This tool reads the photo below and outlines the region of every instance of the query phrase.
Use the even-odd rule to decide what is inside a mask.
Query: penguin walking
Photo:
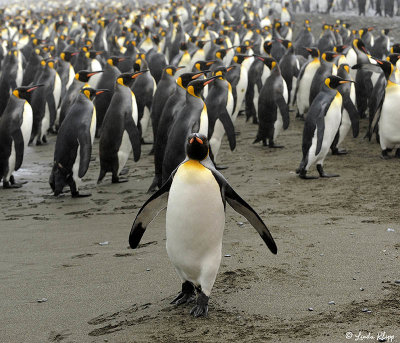
[[[96,111],[92,101],[94,97],[107,91],[108,90],[96,90],[86,87],[81,89],[80,93],[71,107],[59,130],[55,146],[54,158],[54,162],[49,181],[51,187],[55,196],[60,195],[67,184],[70,188],[72,197],[81,197],[90,196],[90,194],[85,194],[79,193],[79,186],[81,179],[86,173],[89,166],[96,127]]]
[[[207,79],[191,81],[187,88],[185,105],[176,116],[172,127],[168,136],[168,140],[165,150],[163,162],[162,175],[163,183],[167,180],[176,167],[185,159],[185,143],[186,139],[192,132],[208,135],[208,115],[207,108],[201,97],[201,95],[203,88],[219,76],[214,76]]]
[[[325,79],[324,85],[312,103],[305,121],[302,142],[302,147],[303,157],[299,167],[296,172],[302,179],[314,179],[318,177],[306,175],[312,164],[316,163],[318,172],[321,177],[337,177],[337,174],[326,174],[323,168],[323,164],[340,126],[342,115],[342,109],[343,103],[341,94],[336,90],[340,85],[351,82],[333,75]]]
[[[31,133],[33,120],[32,109],[28,101],[31,97],[32,92],[42,85],[35,85],[16,88],[12,93],[3,114],[0,118],[0,177],[3,181],[3,188],[18,188],[22,186],[22,183],[16,183],[12,173],[18,170],[22,164],[25,150],[27,148]]]
[[[179,76],[176,81],[176,87],[175,91],[166,102],[159,121],[157,132],[155,132],[154,145],[154,153],[155,175],[152,183],[147,192],[154,192],[157,187],[161,189],[163,177],[162,179],[163,162],[170,130],[176,116],[181,110],[185,104],[186,94],[186,90],[189,83],[206,73],[206,71],[199,71],[201,72],[185,73]]]
[[[152,195],[140,209],[132,227],[129,237],[130,248],[137,248],[147,226],[160,211],[167,206],[166,221],[166,247],[168,255],[182,283],[182,292],[170,303],[178,305],[189,303],[196,299],[196,305],[189,311],[194,317],[207,316],[209,297],[216,278],[221,260],[222,240],[225,218],[225,201],[227,201],[235,211],[243,215],[257,231],[273,254],[277,254],[277,247],[268,229],[260,217],[233,189],[222,175],[214,167],[210,159],[207,138],[203,135],[194,133],[185,139],[187,157],[173,172],[171,176],[158,192]],[[196,202],[193,197],[198,198]],[[197,300],[195,293],[197,290]]]
[[[267,138],[269,148],[281,148],[284,146],[276,145],[275,142],[282,128],[286,130],[289,125],[288,91],[285,80],[283,78],[276,60],[270,57],[255,56],[260,60],[271,70],[271,73],[265,82],[261,90],[258,105],[258,118],[259,126],[256,138],[253,144],[262,141],[265,147],[267,144]]]
[[[135,162],[139,160],[141,152],[141,148],[140,135],[137,127],[138,123],[138,112],[135,94],[131,91],[130,86],[134,79],[147,71],[141,71],[132,73],[125,73],[118,76],[113,96],[105,116],[99,143],[100,165],[100,173],[98,179],[99,184],[102,180],[107,172],[112,172],[112,183],[119,183],[129,181],[126,179],[121,179],[119,176],[126,163],[133,147]]]

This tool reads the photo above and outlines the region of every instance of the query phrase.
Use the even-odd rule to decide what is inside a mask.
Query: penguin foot
[[[326,174],[323,169],[322,165],[318,164],[317,167],[318,172],[320,176],[320,177],[325,178],[339,177],[341,175],[335,174]]]
[[[13,183],[13,184],[7,181],[4,181],[3,184],[3,189],[10,189],[21,188],[22,186],[22,184],[20,183]]]
[[[178,306],[182,304],[190,303],[194,301],[196,299],[195,295],[195,291],[194,287],[189,281],[185,281],[182,285],[182,290],[180,294],[173,300],[172,300],[170,304],[174,304]]]
[[[112,183],[123,183],[128,182],[128,179],[116,177],[113,176],[112,179]]]
[[[125,167],[126,168],[123,168],[119,174],[120,175],[127,175],[129,171],[129,168]]]
[[[80,198],[87,197],[91,196],[91,193],[82,193],[84,194],[77,192],[75,192],[71,194],[72,198]]]
[[[195,306],[191,309],[190,314],[194,316],[194,317],[198,317],[202,316],[206,317],[208,314],[208,305],[209,297],[208,297],[202,292],[201,291],[198,295],[197,300],[196,306]]]
[[[304,114],[301,114],[297,113],[295,118],[301,120],[305,121],[304,120]]]
[[[346,149],[341,149],[335,148],[333,149],[332,150],[332,155],[346,155],[348,153]]]
[[[284,148],[284,146],[282,145],[277,145],[273,143],[271,143],[267,146],[270,148],[275,148],[279,149],[280,148]]]
[[[393,150],[391,149],[384,149],[386,150],[382,150],[381,157],[382,159],[387,160],[391,159],[392,157],[389,155],[387,154]],[[396,153],[397,155],[397,152]]]

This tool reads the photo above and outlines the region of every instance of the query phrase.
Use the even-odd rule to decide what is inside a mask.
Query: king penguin
[[[337,177],[337,174],[326,174],[323,168],[323,163],[335,138],[339,128],[342,116],[342,108],[343,104],[342,97],[337,89],[340,85],[351,82],[333,75],[327,77],[321,90],[315,98],[310,107],[305,123],[303,132],[302,147],[303,157],[299,167],[296,171],[302,179],[314,179],[318,177],[308,176],[307,173],[312,164],[316,163],[318,172],[321,177]]]
[[[107,172],[112,172],[112,183],[118,183],[128,181],[118,177],[124,167],[133,148],[135,162],[139,160],[141,152],[140,134],[138,128],[138,112],[135,94],[131,91],[130,87],[135,78],[147,71],[140,71],[132,73],[125,73],[118,76],[113,96],[105,116],[99,143],[100,165],[101,168],[98,180],[99,184],[102,180]]]
[[[226,200],[236,212],[243,215],[256,230],[273,254],[277,254],[277,247],[268,229],[258,214],[234,190],[223,176],[214,167],[209,155],[209,149],[207,138],[203,135],[194,133],[189,135],[185,140],[187,157],[173,172],[161,189],[151,196],[140,209],[132,227],[129,237],[130,248],[137,248],[147,226],[162,209],[167,208],[166,217],[166,249],[169,257],[182,283],[182,292],[170,303],[178,305],[189,303],[196,299],[196,305],[189,311],[194,317],[207,316],[209,297],[217,275],[222,255],[222,240],[225,221]]]
[[[33,91],[42,85],[35,85],[16,88],[12,93],[3,114],[0,118],[0,177],[3,181],[3,188],[17,188],[21,187],[22,183],[16,183],[12,173],[18,170],[22,164],[23,160],[24,152],[27,147],[31,134],[33,118],[32,113],[32,109],[28,101]]]

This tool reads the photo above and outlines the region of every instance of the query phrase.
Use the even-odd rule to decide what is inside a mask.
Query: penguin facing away
[[[317,163],[317,169],[320,177],[336,177],[340,175],[334,174],[329,175],[325,173],[323,167],[323,163],[339,129],[342,116],[342,110],[343,102],[341,94],[336,90],[340,85],[351,82],[350,80],[344,80],[336,76],[331,75],[325,79],[324,85],[321,90],[315,98],[310,107],[305,123],[303,133],[303,140],[302,145],[303,157],[299,167],[296,171],[302,179],[314,179],[318,177],[307,176],[307,172],[313,163]],[[353,125],[353,131],[357,127]]]
[[[55,145],[54,162],[49,181],[51,187],[55,196],[60,195],[67,184],[70,188],[72,197],[83,197],[91,195],[79,193],[78,187],[80,180],[86,173],[89,166],[96,127],[96,110],[92,102],[93,98],[98,95],[108,91],[109,90],[96,90],[85,87],[80,92],[65,119],[60,127]]]
[[[16,88],[12,93],[3,114],[0,118],[0,177],[3,181],[3,188],[18,188],[22,186],[22,183],[16,183],[12,173],[18,170],[22,164],[23,160],[24,152],[27,147],[31,134],[33,118],[32,113],[32,109],[28,101],[31,97],[31,93],[43,85],[34,85],[30,86]]]
[[[221,260],[222,240],[225,218],[226,200],[235,211],[243,215],[258,232],[273,254],[277,254],[277,247],[269,231],[257,213],[236,193],[223,176],[215,168],[209,156],[209,146],[206,136],[196,133],[189,135],[186,141],[187,157],[174,171],[161,188],[147,200],[140,210],[133,224],[129,237],[130,248],[136,249],[147,227],[158,213],[166,207],[166,247],[168,255],[182,283],[182,292],[170,303],[178,305],[188,303],[196,298],[195,292],[197,291],[196,305],[189,311],[194,317],[207,316],[209,297],[216,278]]]
[[[100,165],[101,169],[99,174],[98,183],[102,181],[107,172],[112,172],[112,183],[119,183],[129,181],[118,177],[126,163],[132,149],[134,150],[134,158],[135,162],[139,160],[141,152],[140,134],[138,128],[138,112],[135,94],[131,91],[130,86],[137,77],[147,71],[143,70],[138,72],[122,74],[118,76],[113,96],[104,119],[99,143]]]

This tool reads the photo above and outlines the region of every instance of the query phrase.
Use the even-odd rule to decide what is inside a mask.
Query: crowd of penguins
[[[139,160],[147,131],[153,131],[154,179],[148,191],[156,191],[186,157],[185,147],[188,135],[196,132],[208,138],[211,158],[215,164],[220,153],[221,142],[226,134],[231,151],[236,147],[235,122],[239,114],[245,114],[249,122],[259,124],[254,140],[272,148],[278,148],[279,134],[289,127],[291,109],[298,120],[304,120],[301,162],[297,172],[301,178],[313,178],[306,173],[315,164],[320,177],[337,176],[325,173],[323,163],[330,150],[335,154],[345,154],[342,143],[350,129],[354,138],[359,134],[359,120],[368,117],[369,127],[366,135],[370,140],[374,135],[381,146],[383,158],[390,158],[389,152],[400,146],[400,117],[397,105],[400,101],[399,44],[392,44],[388,29],[379,33],[368,27],[355,29],[341,20],[324,24],[319,38],[313,35],[309,19],[301,23],[299,31],[293,34],[294,16],[285,2],[276,7],[276,2],[268,1],[211,0],[193,1],[184,0],[158,4],[143,5],[133,2],[83,2],[50,3],[46,10],[38,4],[29,8],[13,5],[0,11],[1,36],[0,55],[1,70],[0,85],[0,175],[4,188],[20,187],[12,175],[21,167],[28,143],[37,146],[47,143],[48,134],[57,135],[49,183],[55,195],[62,194],[64,186],[69,186],[73,197],[86,196],[77,189],[90,164],[93,144],[98,137],[100,168],[98,182],[102,181],[106,173],[112,173],[112,183],[125,182],[126,164],[132,150],[135,162]]]

